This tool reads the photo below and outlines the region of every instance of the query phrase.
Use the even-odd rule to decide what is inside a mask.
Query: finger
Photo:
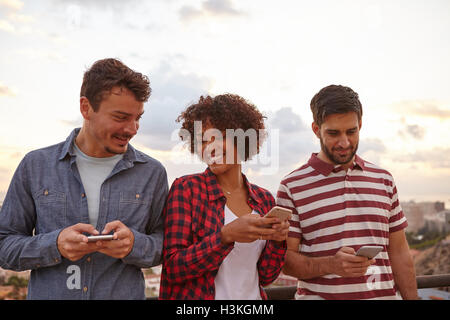
[[[252,229],[251,233],[258,238],[260,237],[260,236],[264,238],[265,237],[271,236],[276,233],[276,230],[268,228],[264,228],[256,227],[253,229]]]
[[[115,221],[110,222],[106,224],[102,232],[102,234],[108,234],[112,231],[118,229],[123,225],[119,220],[115,220]]]
[[[287,221],[283,221],[285,222],[273,224],[272,227],[273,229],[277,229],[279,231],[288,230],[290,226],[289,222]]]
[[[131,231],[126,227],[118,229],[117,230],[114,234],[113,237],[114,240],[121,240],[132,237],[131,236]]]
[[[356,263],[363,263],[368,261],[369,259],[366,257],[362,256],[358,256],[353,253],[349,253],[351,252],[349,250],[347,254],[346,252],[343,256],[343,259],[349,262]],[[354,250],[353,251],[354,253]]]
[[[67,233],[66,239],[65,240],[69,242],[76,243],[87,243],[88,241],[88,237],[83,234],[75,230],[71,230],[71,232]]]
[[[283,241],[287,239],[288,234],[288,230],[284,230],[286,231],[278,231],[272,235],[269,236],[267,236],[271,238],[267,240],[282,241]]]
[[[350,247],[342,247],[340,250],[341,252],[346,253],[350,255],[355,255],[355,253],[356,253],[354,249]]]
[[[348,273],[352,276],[356,277],[360,276],[364,276],[367,272],[367,268],[359,268],[355,269],[352,269],[348,270]]]
[[[280,224],[281,222],[279,218],[275,217],[263,217],[259,219],[258,218],[257,224],[261,226],[263,225],[267,225]]]
[[[73,230],[79,233],[85,232],[89,233],[93,235],[98,235],[99,233],[94,227],[94,226],[90,224],[78,223],[72,227],[72,231]]]
[[[370,264],[370,259],[366,257],[362,256],[355,256],[357,255],[353,256],[354,257],[351,261],[355,263],[362,263],[366,265],[370,265],[371,263]]]
[[[345,262],[346,266],[347,266],[350,268],[366,268],[370,266],[371,265],[370,261],[366,258],[365,259],[357,261],[347,260]]]
[[[75,236],[79,239],[77,242],[88,243],[88,237],[82,234],[79,234]]]
[[[371,265],[369,261],[370,260],[368,260],[361,263],[356,263],[348,262],[345,264],[345,268],[348,270],[358,270],[358,272],[362,270],[367,270],[370,266]]]
[[[274,217],[267,218],[263,217],[260,217],[257,219],[252,220],[252,224],[255,226],[265,228],[271,228],[276,224],[280,224],[280,222],[278,218]]]

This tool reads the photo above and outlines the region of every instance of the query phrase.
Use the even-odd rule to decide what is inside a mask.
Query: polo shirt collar
[[[338,165],[331,164],[324,161],[318,158],[318,153],[312,153],[312,154],[308,162],[309,165],[314,169],[320,173],[325,176],[328,176]],[[357,155],[355,155],[354,165],[351,169],[357,168],[355,169],[365,170],[364,160]]]
[[[364,171],[366,169],[365,167],[364,160],[357,155],[355,155],[355,168],[360,167],[358,168]]]

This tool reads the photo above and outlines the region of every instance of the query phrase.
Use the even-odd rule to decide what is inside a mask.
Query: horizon
[[[16,167],[27,152],[64,141],[73,128],[83,125],[79,109],[79,92],[84,71],[97,60],[108,57],[117,57],[131,68],[148,76],[152,89],[138,133],[130,144],[160,161],[167,169],[169,185],[176,177],[205,170],[206,165],[198,163],[180,166],[177,162],[190,156],[186,150],[176,149],[180,142],[174,134],[180,127],[175,121],[181,111],[204,95],[215,95],[228,92],[238,94],[253,103],[267,117],[266,125],[269,130],[278,130],[278,137],[269,136],[261,152],[273,151],[279,162],[247,164],[242,168],[250,181],[271,191],[275,197],[279,182],[284,176],[307,161],[312,153],[319,151],[320,146],[311,129],[312,116],[308,106],[314,94],[329,84],[341,84],[350,87],[358,93],[363,107],[362,125],[358,155],[390,172],[394,177],[401,202],[443,201],[450,208],[450,36],[450,1],[442,0],[385,1],[325,0],[314,2],[284,1],[278,4],[267,0],[255,1],[220,0],[118,1],[43,0],[38,2],[27,0],[0,0],[0,40],[3,45],[0,55],[0,194],[6,192]]]

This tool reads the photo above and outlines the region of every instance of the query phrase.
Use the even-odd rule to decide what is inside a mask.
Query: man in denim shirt
[[[151,91],[147,77],[132,70],[116,59],[104,59],[96,62],[84,75],[80,98],[80,110],[84,120],[83,126],[72,131],[65,142],[28,153],[19,165],[14,175],[0,213],[0,264],[2,268],[20,271],[31,269],[28,291],[28,299],[145,299],[145,285],[141,269],[160,264],[163,235],[163,222],[162,213],[168,190],[166,171],[158,161],[133,148],[128,142],[137,132],[144,102],[148,100]],[[88,235],[113,234],[113,240],[88,242]]]

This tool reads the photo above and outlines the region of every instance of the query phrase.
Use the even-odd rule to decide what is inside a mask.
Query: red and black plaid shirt
[[[215,287],[214,280],[220,266],[226,256],[233,249],[234,244],[226,245],[221,243],[221,229],[224,224],[224,208],[226,199],[213,173],[207,168],[203,173],[185,176],[175,180],[171,187],[165,209],[165,232],[163,254],[163,266],[159,299],[215,299]],[[274,241],[267,241],[265,247],[260,256],[257,266],[259,277],[261,295],[265,300],[266,296],[262,287],[272,283],[280,273],[283,264],[286,251],[286,245],[280,246]],[[251,208],[262,216],[266,213],[275,205],[275,201],[271,193],[264,189],[249,183],[244,175],[244,180],[248,188],[249,194],[248,204]]]

